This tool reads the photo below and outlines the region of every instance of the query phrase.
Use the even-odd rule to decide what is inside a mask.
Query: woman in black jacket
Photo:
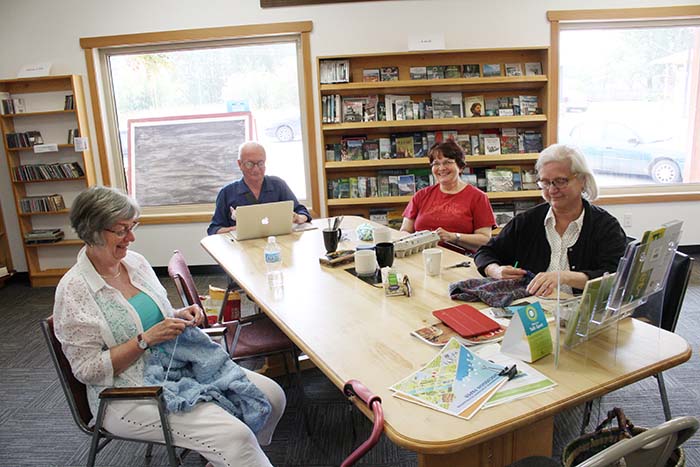
[[[617,270],[619,259],[623,256],[626,244],[626,235],[616,219],[606,211],[589,203],[597,198],[598,190],[594,177],[583,155],[577,148],[557,144],[547,148],[541,153],[535,166],[538,174],[538,183],[546,202],[516,216],[500,233],[479,249],[475,256],[475,261],[481,275],[499,279],[518,279],[529,271],[537,275],[528,286],[528,291],[534,295],[545,296],[556,290],[558,273],[563,290],[569,292],[573,289],[582,289],[588,280]]]

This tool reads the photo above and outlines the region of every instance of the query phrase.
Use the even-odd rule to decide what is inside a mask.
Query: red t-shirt
[[[403,217],[414,220],[414,231],[434,230],[440,227],[450,232],[470,234],[479,228],[496,226],[495,218],[490,203],[486,194],[473,186],[468,185],[458,193],[452,194],[443,193],[440,189],[439,183],[422,189],[415,194],[404,211]]]

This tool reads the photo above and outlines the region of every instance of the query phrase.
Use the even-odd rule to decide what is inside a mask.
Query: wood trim
[[[616,9],[567,10],[555,10],[546,12],[548,21],[604,21],[627,20],[637,19],[692,18],[700,17],[700,6],[696,5],[688,5],[686,6],[638,8]]]
[[[260,8],[266,8],[281,7],[296,6],[315,5],[337,3],[353,3],[375,1],[384,1],[382,0],[260,0]]]
[[[97,82],[96,65],[94,59],[94,49],[90,48],[84,50],[88,76],[88,83],[91,99],[92,110],[95,127],[95,137],[100,166],[101,179],[102,185],[107,186],[112,185],[109,173],[109,162],[107,156],[106,145],[104,135],[104,128],[100,101]]]
[[[312,82],[312,58],[309,32],[301,32],[302,73],[304,92],[304,105],[306,117],[306,128],[307,146],[309,154],[308,161],[310,189],[311,189],[311,206],[312,216],[318,216],[322,212],[319,194],[318,171],[318,159],[315,122],[314,99]]]
[[[558,125],[559,103],[558,95],[559,85],[559,52],[560,46],[559,42],[560,30],[560,23],[557,21],[552,21],[550,31],[550,66],[548,72],[550,85],[548,89],[548,99],[549,103],[547,111],[549,116],[548,125],[547,146],[559,141],[558,140]]]
[[[601,196],[593,203],[598,205],[640,204],[655,203],[681,202],[700,201],[700,192],[683,192],[671,193],[668,192],[664,193],[640,193],[626,194],[604,195]]]
[[[80,46],[84,49],[88,49],[123,46],[146,45],[162,43],[211,40],[269,35],[276,35],[296,33],[309,33],[312,29],[312,21],[300,21],[298,22],[289,22],[235,26],[195,29],[131,34],[95,37],[80,38]]]
[[[427,51],[388,52],[386,53],[379,52],[375,53],[349,54],[338,55],[316,56],[317,60],[348,58],[347,59],[370,57],[376,57],[380,58],[389,57],[399,57],[415,55],[423,56],[427,53],[437,56],[442,55],[458,55],[462,53],[491,53],[519,51],[543,51],[549,47],[543,46],[526,46],[524,47],[512,47],[490,48],[464,49],[433,50]]]

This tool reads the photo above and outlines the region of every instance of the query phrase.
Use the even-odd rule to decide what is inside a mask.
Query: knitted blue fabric
[[[492,307],[504,307],[509,305],[515,300],[532,295],[525,289],[535,276],[532,272],[528,271],[521,279],[511,279],[499,280],[491,278],[475,279],[469,279],[462,281],[449,284],[448,291],[452,299],[471,302],[477,301],[481,301]]]
[[[254,384],[250,382],[242,369],[233,362],[221,346],[215,343],[199,329],[194,327],[187,327],[177,340],[166,341],[153,347],[146,362],[144,378],[145,384],[163,386],[165,403],[169,412],[189,412],[199,401],[213,401],[230,413],[244,422],[255,434],[263,427],[271,411],[271,406],[265,395]],[[174,355],[168,376],[168,381],[163,382],[174,351]]]

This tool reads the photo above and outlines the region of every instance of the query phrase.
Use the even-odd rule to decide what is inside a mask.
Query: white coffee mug
[[[358,275],[370,275],[374,274],[377,268],[376,258],[374,250],[357,250],[354,255],[355,266],[355,270]]]
[[[432,276],[440,275],[442,254],[442,250],[438,248],[429,248],[422,251],[423,256],[425,271],[427,275]]]
[[[387,242],[391,242],[391,232],[388,228],[384,227],[374,227],[372,232],[373,234],[373,241],[375,244]]]

